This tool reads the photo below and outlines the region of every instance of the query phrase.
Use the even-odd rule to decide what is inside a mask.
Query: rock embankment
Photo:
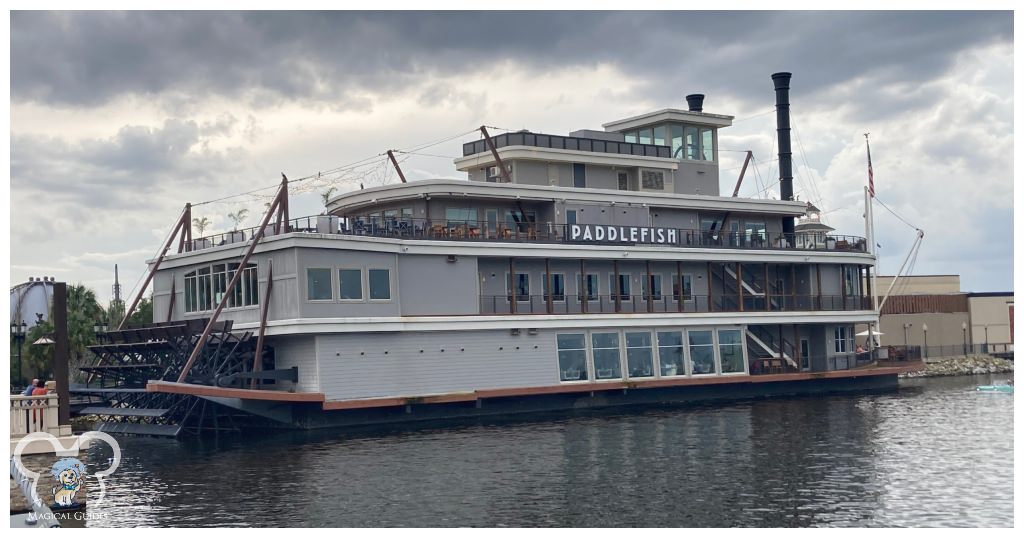
[[[952,357],[928,362],[924,370],[902,374],[906,377],[928,377],[1006,373],[1010,373],[1014,371],[1013,361],[986,355],[974,355],[965,357]]]

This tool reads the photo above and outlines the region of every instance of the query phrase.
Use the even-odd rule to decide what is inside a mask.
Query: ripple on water
[[[114,526],[728,526],[765,527],[832,526],[1013,526],[1013,396],[975,394],[972,387],[1003,377],[982,375],[977,378],[914,379],[893,393],[776,399],[577,416],[552,420],[371,433],[318,432],[179,441],[122,437],[124,461],[109,483],[104,505],[89,507],[106,518],[92,521]]]

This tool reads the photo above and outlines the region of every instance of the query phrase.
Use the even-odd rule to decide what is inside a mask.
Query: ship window
[[[688,274],[683,274],[681,280],[677,275],[673,275],[673,296],[675,301],[693,301],[692,290],[692,275]],[[680,284],[681,286],[682,296],[680,298]]]
[[[185,288],[185,312],[194,312],[198,310],[197,299],[198,291],[198,286],[196,272],[194,271],[185,274],[184,278]]]
[[[617,294],[620,300],[629,301],[631,295],[630,282],[630,275],[627,273],[620,273],[618,277],[618,290],[614,289],[610,290],[612,299],[615,300]],[[613,272],[608,280],[614,284],[616,280]]]
[[[474,208],[446,208],[446,218],[449,226],[458,224],[477,223],[477,210]]]
[[[766,238],[766,228],[764,222],[745,222],[745,237],[747,244],[752,244],[754,245],[763,243]]]
[[[703,160],[710,161],[714,161],[713,142],[713,137],[711,129],[706,128],[701,130],[701,147],[703,156]]]
[[[627,368],[628,377],[632,378],[649,377],[653,377],[654,373],[653,354],[651,332],[625,332]]]
[[[413,210],[414,209],[410,207],[406,207],[401,209],[401,218],[404,220],[412,219],[414,215]]]
[[[235,263],[225,264],[221,263],[199,268],[185,275],[185,313],[211,310],[220,304],[227,292],[227,287],[239,265]],[[257,272],[255,263],[250,263],[225,302],[227,308],[246,306],[258,304],[258,294],[256,290]]]
[[[627,191],[629,190],[628,177],[628,173],[624,171],[620,171],[617,175],[618,186],[618,190]]]
[[[506,300],[511,302],[513,289],[515,293],[517,302],[526,302],[530,301],[529,273],[516,273],[506,279]]]
[[[243,274],[238,285],[244,285],[244,304],[235,306],[249,306],[258,304],[258,278],[256,264],[247,264],[247,267],[243,270]]]
[[[836,326],[834,330],[834,349],[835,353],[848,353],[852,351],[853,347],[853,334],[849,327],[845,326]]]
[[[673,158],[681,158],[683,143],[683,126],[674,123],[671,127],[671,149]]]
[[[645,278],[643,284],[643,298],[646,300],[661,300],[662,296],[662,278],[660,274],[646,275],[650,278]]]
[[[566,210],[566,223],[570,225],[573,224],[577,224],[577,210]]]
[[[224,296],[228,281],[227,279],[226,264],[214,264],[212,268],[213,296],[213,303],[219,305]]]
[[[584,297],[584,292],[586,295],[586,300],[591,301],[598,300],[600,291],[599,290],[599,274],[586,274],[584,283],[583,276],[581,276],[577,283],[578,300],[582,301]]]
[[[326,300],[333,300],[331,282],[331,270],[328,268],[307,268],[307,300],[313,301]]]
[[[699,145],[698,134],[698,128],[688,126],[684,128],[684,154],[686,159],[694,160],[698,158]]]
[[[391,300],[390,277],[390,271],[387,269],[368,269],[368,276],[369,298],[372,300]]]
[[[689,348],[692,366],[693,374],[715,374],[714,345],[711,330],[688,330]]]
[[[576,333],[574,334],[560,334],[556,337],[558,352],[558,361],[560,381],[584,381],[588,380],[586,350],[586,338],[584,333]]]
[[[565,301],[565,278],[564,274],[556,273],[551,273],[550,276],[551,286],[553,290],[552,301],[563,302]],[[545,301],[548,300],[548,278],[544,277],[542,284],[542,289]]]
[[[857,289],[859,280],[857,268],[856,266],[848,266],[843,266],[844,280],[844,288],[846,296],[853,296],[859,294]]]
[[[666,126],[658,126],[653,129],[653,144],[658,145],[666,145],[666,134],[667,130]]]
[[[734,373],[745,372],[743,353],[743,344],[741,331],[737,329],[718,330],[719,348],[719,354],[723,373]]]
[[[636,131],[632,131],[624,133],[624,141],[628,143],[636,143],[638,139]]]
[[[579,163],[573,163],[573,186],[577,188],[582,188],[586,187],[586,171],[585,164]]]
[[[686,374],[684,359],[684,349],[681,331],[665,331],[657,333],[658,341],[658,351],[660,366],[660,371],[662,376],[681,376]]]
[[[339,299],[344,300],[362,300],[362,269],[339,269]]]
[[[594,363],[595,376],[597,380],[613,379],[621,379],[622,376],[621,371],[619,341],[619,334],[616,332],[608,332],[606,333],[596,332],[591,335]]]
[[[641,190],[653,190],[662,191],[665,189],[664,180],[664,172],[659,170],[648,170],[646,169],[641,171]]]
[[[648,128],[649,129],[643,129],[639,131],[639,144],[652,144],[653,133],[652,129]]]

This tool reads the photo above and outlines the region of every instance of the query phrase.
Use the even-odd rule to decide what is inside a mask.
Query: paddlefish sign
[[[568,238],[569,242],[603,242],[677,245],[679,241],[678,229],[671,228],[582,224],[571,224]]]

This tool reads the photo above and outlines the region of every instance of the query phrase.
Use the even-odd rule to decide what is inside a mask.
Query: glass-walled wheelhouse
[[[716,139],[716,129],[711,127],[673,122],[663,124],[644,127],[623,132],[626,142],[670,146],[672,158],[695,161],[716,161],[715,143]]]

